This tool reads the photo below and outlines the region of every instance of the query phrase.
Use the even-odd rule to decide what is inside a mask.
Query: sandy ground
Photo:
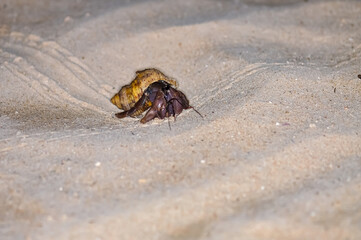
[[[0,239],[53,240],[157,239],[168,240],[193,239],[242,239],[253,240],[276,239],[328,239],[361,239],[361,81],[357,76],[361,71],[361,2],[356,0],[342,1],[251,0],[245,1],[210,0],[184,1],[90,1],[2,0],[0,7]],[[192,110],[185,111],[174,121],[159,120],[142,125],[138,119],[115,119],[114,114],[119,110],[108,101],[121,87],[133,80],[135,71],[154,66],[179,81],[179,88],[187,95],[192,105],[204,115],[203,120]]]

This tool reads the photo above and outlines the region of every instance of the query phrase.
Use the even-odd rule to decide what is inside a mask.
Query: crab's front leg
[[[115,116],[119,118],[123,118],[128,116],[133,117],[135,117],[141,114],[149,108],[152,104],[148,97],[148,93],[144,93],[142,97],[138,100],[134,106],[130,109],[129,110],[118,113],[115,114]]]
[[[157,93],[151,108],[141,120],[140,122],[143,123],[145,123],[157,117],[161,119],[164,119],[166,115],[166,101],[165,96],[162,90],[159,90]]]

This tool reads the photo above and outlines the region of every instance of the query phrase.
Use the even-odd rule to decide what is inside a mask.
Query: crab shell
[[[141,98],[144,92],[148,87],[152,83],[162,80],[169,83],[175,87],[179,86],[178,85],[177,81],[164,75],[162,72],[156,69],[152,68],[153,69],[146,69],[141,71],[137,71],[135,79],[128,85],[123,86],[118,93],[111,98],[111,102],[115,105],[120,109],[126,111],[133,107],[137,101]]]

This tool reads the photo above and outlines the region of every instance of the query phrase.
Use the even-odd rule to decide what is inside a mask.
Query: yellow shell
[[[146,69],[141,71],[137,71],[135,79],[128,85],[123,86],[118,93],[111,98],[111,102],[115,105],[120,109],[126,111],[133,107],[137,101],[141,98],[144,92],[148,87],[149,85],[153,83],[161,80],[165,81],[174,86],[177,87],[177,81],[164,75],[162,72],[156,69],[152,68],[153,69]]]

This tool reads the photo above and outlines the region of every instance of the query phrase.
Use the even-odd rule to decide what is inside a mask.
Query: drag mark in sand
[[[86,108],[98,112],[105,113],[101,106],[109,103],[107,94],[108,89],[99,86],[89,68],[67,50],[55,42],[49,41],[43,41],[40,37],[32,35],[26,36],[21,33],[13,32],[9,34],[7,41],[2,44],[3,46],[0,52],[0,60],[3,61],[3,66],[12,74],[22,81],[27,86],[35,91],[43,101],[52,101],[56,104],[64,104],[68,103],[81,108]]]
[[[271,63],[273,64],[265,63],[254,63],[243,67],[239,70],[228,74],[223,77],[219,77],[220,79],[219,81],[215,81],[216,83],[213,88],[208,89],[206,93],[196,96],[192,100],[198,103],[198,108],[202,108],[205,105],[210,102],[218,96],[227,92],[231,89],[237,88],[234,94],[238,94],[243,91],[246,95],[252,92],[252,89],[246,89],[247,86],[252,88],[256,88],[260,87],[265,80],[259,79],[251,84],[246,84],[242,85],[241,83],[246,80],[251,76],[256,74],[260,74],[260,73],[269,69],[275,66],[281,67],[288,65],[284,63]]]

